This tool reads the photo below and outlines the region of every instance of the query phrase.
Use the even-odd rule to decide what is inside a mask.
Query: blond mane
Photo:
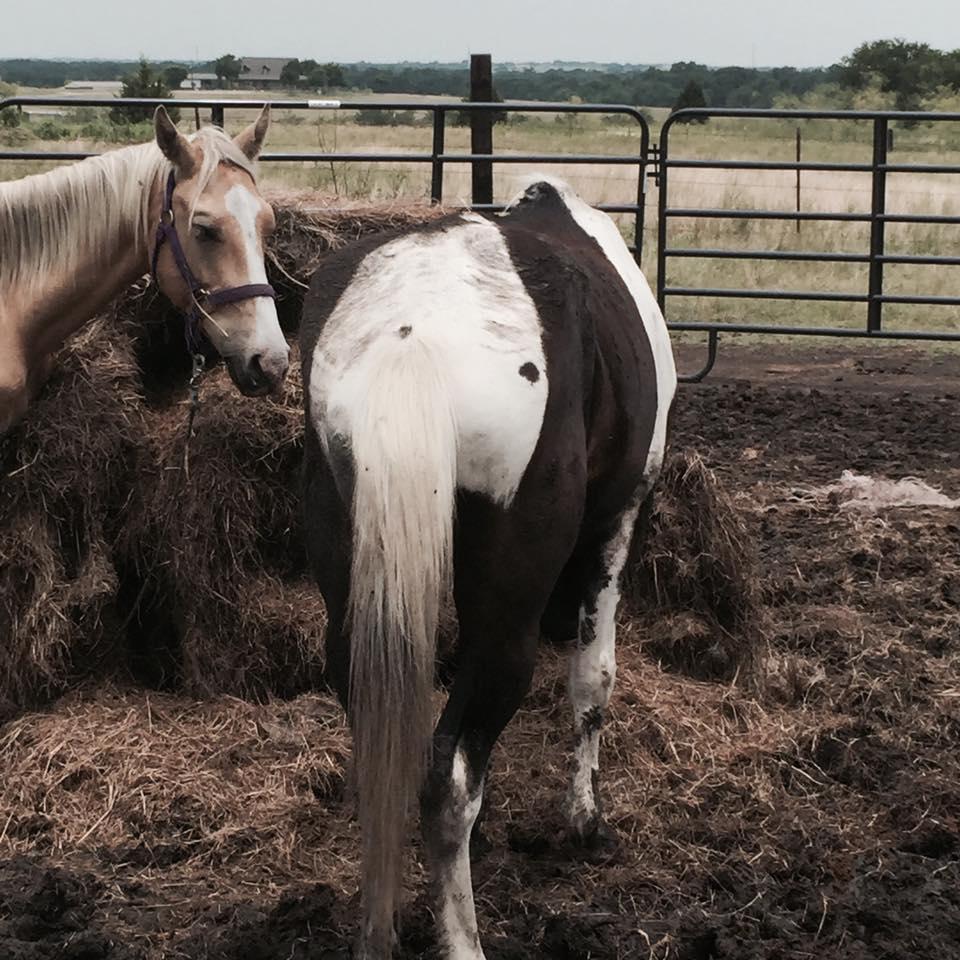
[[[119,246],[132,243],[145,264],[154,224],[150,222],[149,207],[153,185],[166,179],[171,166],[154,142],[127,147],[44,173],[0,184],[0,290],[5,296],[15,290],[26,292],[43,288],[51,276],[70,276],[99,258],[106,259],[114,255]],[[229,136],[217,127],[205,127],[188,139],[202,147],[203,158],[197,177],[199,198],[222,161],[246,170],[255,179],[255,169]]]

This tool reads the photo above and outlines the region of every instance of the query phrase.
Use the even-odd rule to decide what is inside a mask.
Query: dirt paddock
[[[617,958],[885,960],[958,956],[960,935],[960,517],[956,510],[904,507],[873,514],[841,509],[835,498],[811,496],[810,488],[836,481],[843,470],[892,478],[915,475],[960,497],[960,360],[890,349],[866,355],[855,347],[775,354],[724,346],[717,374],[703,385],[682,388],[674,423],[674,446],[698,450],[734,498],[759,549],[765,607],[765,674],[753,684],[696,680],[663,654],[676,639],[700,627],[682,613],[626,620],[621,627],[617,687],[602,750],[601,782],[607,816],[620,838],[616,848],[592,857],[569,846],[561,817],[571,743],[562,651],[544,649],[534,688],[495,752],[482,821],[473,842],[478,915],[489,959],[613,960]],[[71,691],[44,710],[15,716],[0,727],[0,956],[3,960],[179,958],[194,960],[322,960],[347,957],[356,916],[357,829],[350,816],[348,742],[339,710],[323,691],[257,704],[234,698],[193,699],[113,681]],[[403,958],[432,957],[436,950],[419,861],[415,858],[400,926]],[[686,368],[697,366],[698,352],[680,350]]]

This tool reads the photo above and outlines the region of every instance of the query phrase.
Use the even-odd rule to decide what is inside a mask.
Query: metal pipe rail
[[[628,214],[634,218],[634,241],[630,248],[639,265],[642,252],[648,165],[651,161],[649,125],[637,107],[619,104],[583,104],[509,101],[484,103],[428,100],[418,101],[345,101],[329,99],[269,100],[272,109],[303,111],[380,111],[429,113],[432,117],[432,140],[430,152],[401,153],[351,152],[265,152],[259,159],[266,163],[320,162],[393,163],[429,164],[431,168],[430,200],[435,203],[443,203],[443,171],[448,164],[558,164],[635,166],[637,170],[637,188],[634,203],[600,206],[608,212]],[[447,153],[445,149],[446,116],[463,112],[478,112],[592,114],[621,115],[635,122],[640,130],[636,153],[615,155],[554,153],[506,154]],[[179,98],[175,99],[79,97],[45,97],[15,96],[0,100],[0,110],[31,106],[112,108],[118,106],[153,108],[161,105],[187,109],[210,110],[210,122],[223,126],[226,111],[260,109],[266,101],[247,99]],[[80,160],[95,154],[81,151],[18,151],[0,150],[0,160],[32,160],[65,161]],[[503,209],[502,205],[480,204],[471,204],[471,209]]]

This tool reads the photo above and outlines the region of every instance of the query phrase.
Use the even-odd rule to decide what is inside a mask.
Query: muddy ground
[[[810,496],[810,487],[835,481],[844,469],[884,477],[918,476],[960,497],[960,362],[896,349],[864,356],[847,349],[771,354],[725,347],[715,377],[680,394],[673,442],[698,449],[735,497],[759,546],[767,602],[765,676],[753,684],[697,681],[657,654],[693,625],[681,613],[623,624],[618,683],[604,741],[601,778],[607,814],[619,837],[618,847],[590,857],[568,844],[561,817],[570,745],[562,652],[545,648],[534,689],[495,753],[483,821],[474,838],[475,888],[482,932],[489,960],[540,957],[570,960],[666,957],[688,960],[950,958],[960,953],[960,514],[944,509],[899,508],[867,516]],[[179,958],[222,960],[314,960],[348,957],[356,914],[356,828],[350,817],[346,739],[338,710],[323,693],[258,706],[227,698],[203,703],[114,683],[73,693],[43,712],[16,718],[0,729],[5,797],[20,798],[0,820],[0,960]],[[430,957],[436,953],[420,868],[414,864],[402,920],[402,957]],[[700,355],[683,349],[686,368],[696,367]]]

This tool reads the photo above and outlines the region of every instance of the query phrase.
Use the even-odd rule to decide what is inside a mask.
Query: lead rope
[[[200,379],[205,367],[205,359],[202,353],[194,352],[192,360],[192,370],[189,382],[189,408],[186,435],[184,445],[182,468],[182,477],[184,481],[189,481],[189,458],[190,442],[194,434],[194,421],[200,406]]]
[[[205,357],[197,351],[192,358],[192,370],[189,382],[189,406],[180,472],[171,497],[171,509],[167,511],[164,521],[156,541],[158,548],[148,569],[142,579],[140,587],[131,607],[116,632],[118,637],[122,637],[139,609],[147,588],[160,562],[159,548],[165,541],[173,514],[184,484],[189,478],[189,454],[191,441],[194,435],[194,423],[201,404],[200,395],[201,379],[205,366]]]

